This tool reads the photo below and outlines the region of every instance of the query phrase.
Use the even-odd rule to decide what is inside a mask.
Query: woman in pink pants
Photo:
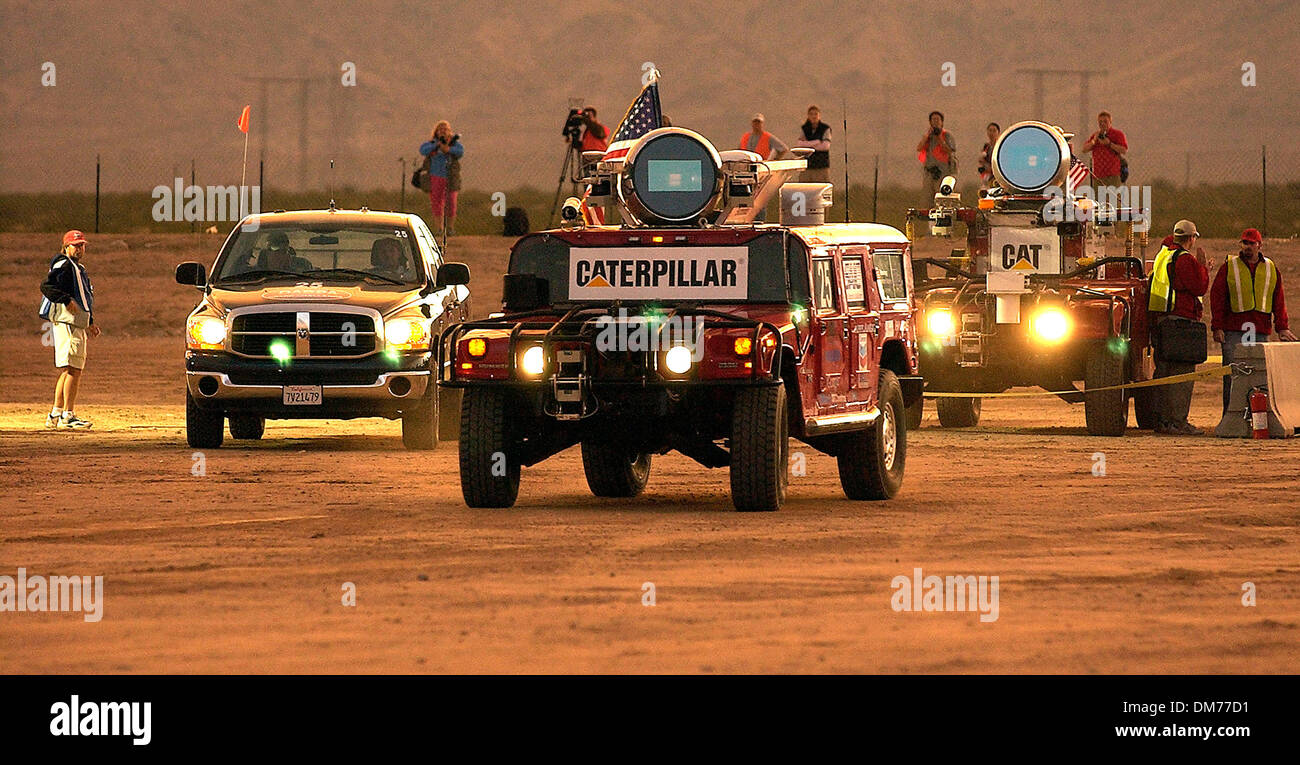
[[[459,159],[464,156],[464,148],[459,139],[459,134],[453,133],[449,121],[443,120],[436,124],[429,139],[420,146],[419,152],[429,159],[430,195],[434,227],[440,235],[445,227],[447,235],[454,235],[454,222],[456,214],[458,193],[461,187]]]

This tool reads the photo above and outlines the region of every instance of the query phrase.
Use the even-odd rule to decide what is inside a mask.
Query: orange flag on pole
[[[250,105],[246,105],[242,111],[238,121],[238,126],[242,133],[248,134],[249,129]]]

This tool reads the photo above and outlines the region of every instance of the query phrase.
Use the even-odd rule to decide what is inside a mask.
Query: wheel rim
[[[884,466],[887,471],[893,470],[897,446],[897,439],[896,422],[892,406],[886,405],[882,411],[883,420],[882,437],[882,447]]]
[[[632,474],[638,481],[644,481],[648,475],[649,467],[649,455],[645,453],[634,453],[629,456],[629,463]]]

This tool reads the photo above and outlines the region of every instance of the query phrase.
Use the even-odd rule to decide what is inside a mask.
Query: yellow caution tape
[[[987,393],[947,392],[924,392],[924,398],[1017,398],[1091,393],[1122,389],[1155,387],[1207,378],[1222,377],[1231,373],[1232,366],[1221,366],[1186,374],[1164,377],[1150,380],[1083,390],[1011,392]]]

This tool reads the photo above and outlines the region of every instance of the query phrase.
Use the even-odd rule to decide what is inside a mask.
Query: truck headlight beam
[[[545,358],[543,348],[539,345],[535,345],[530,347],[522,354],[520,362],[520,368],[526,375],[535,377],[541,375],[545,370]]]
[[[1031,320],[1031,331],[1038,340],[1049,343],[1057,343],[1065,339],[1070,334],[1070,321],[1065,312],[1057,308],[1048,308],[1038,312]]]
[[[940,337],[948,337],[955,334],[955,324],[951,312],[945,309],[929,311],[926,315],[926,325],[928,332],[932,335]]]
[[[690,371],[693,362],[691,349],[685,346],[678,345],[671,348],[665,353],[664,360],[665,367],[672,373],[678,375],[683,375]]]

